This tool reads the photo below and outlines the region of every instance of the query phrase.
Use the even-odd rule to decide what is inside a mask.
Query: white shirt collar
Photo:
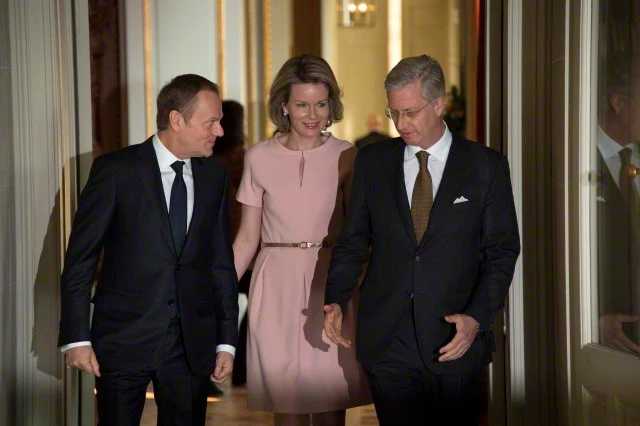
[[[442,162],[446,162],[452,142],[452,135],[444,121],[443,122],[445,128],[444,132],[440,139],[433,145],[425,150],[433,157]],[[420,147],[412,145],[407,145],[404,154],[404,161],[408,160],[415,156],[418,152],[424,150]]]
[[[153,137],[153,146],[155,151],[161,173],[163,171],[172,170],[171,165],[176,161],[184,161],[186,169],[191,173],[191,159],[189,158],[182,160],[177,157],[167,149],[165,145],[161,141],[156,133]]]

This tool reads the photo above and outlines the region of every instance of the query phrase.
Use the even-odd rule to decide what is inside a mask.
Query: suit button
[[[181,269],[181,265],[179,264],[177,264],[175,269],[178,271],[182,270]]]
[[[175,302],[174,299],[170,299],[169,301],[168,299],[168,304],[169,306],[173,306]]]
[[[421,260],[421,257],[420,256],[416,256],[415,259],[415,260],[418,264]]]

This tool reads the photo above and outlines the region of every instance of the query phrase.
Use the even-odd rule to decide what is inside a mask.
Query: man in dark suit
[[[443,121],[445,86],[442,69],[434,58],[423,56],[402,59],[385,79],[388,102],[387,115],[392,119],[401,137],[371,145],[359,152],[356,162],[350,205],[343,230],[333,250],[325,300],[325,333],[337,344],[348,346],[352,343],[341,334],[342,316],[368,259],[367,271],[361,286],[356,342],[358,357],[366,372],[381,425],[478,425],[481,372],[490,361],[493,345],[492,325],[505,300],[520,250],[519,237],[507,159],[486,147],[452,136]]]
[[[373,143],[388,139],[391,137],[384,133],[380,132],[381,122],[381,118],[378,114],[370,113],[367,117],[367,126],[369,133],[362,137],[355,140],[355,144],[358,149],[364,148],[364,147]]]
[[[640,60],[637,56],[626,54],[608,61],[603,71],[605,96],[599,97],[604,100],[599,111],[599,126],[597,136],[597,156],[598,178],[597,182],[598,276],[598,294],[600,317],[600,343],[619,350],[640,354],[640,173],[640,151],[637,145],[640,139]]]
[[[146,141],[97,158],[81,196],[68,246],[62,278],[62,310],[59,341],[67,364],[96,375],[98,415],[101,425],[139,425],[149,381],[153,382],[159,425],[203,425],[205,421],[208,378],[219,384],[231,373],[238,330],[237,279],[234,266],[229,225],[226,168],[209,158],[216,138],[223,135],[221,103],[216,85],[203,77],[190,74],[176,77],[160,91],[157,101],[157,133]],[[90,301],[93,278],[102,248],[104,250],[101,275],[93,296],[94,312],[90,327]]]

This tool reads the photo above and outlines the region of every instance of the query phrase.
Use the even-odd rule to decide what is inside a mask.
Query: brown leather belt
[[[322,242],[310,242],[288,243],[283,243],[263,242],[262,245],[264,247],[269,247],[290,248],[299,248],[303,249],[312,248],[328,248],[334,245],[329,241],[324,241]]]

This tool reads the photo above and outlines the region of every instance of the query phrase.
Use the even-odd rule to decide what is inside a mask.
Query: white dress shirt
[[[632,153],[630,160],[633,165],[640,168],[640,154],[638,151],[636,144],[631,143],[625,146],[620,145],[610,137],[599,127],[598,129],[597,142],[598,149],[617,187],[620,188],[620,172],[622,165],[622,161],[619,154],[624,148],[630,148]],[[637,175],[633,180],[636,190],[640,191],[640,180]]]
[[[436,194],[441,182],[444,170],[452,142],[452,136],[445,123],[445,129],[443,135],[436,143],[426,150],[416,146],[406,145],[404,155],[404,164],[403,162],[405,183],[409,205],[411,207],[413,190],[419,169],[419,161],[416,155],[419,151],[425,151],[429,153],[427,165],[432,181],[433,200],[435,200]]]
[[[171,165],[177,161],[183,161],[185,164],[183,168],[183,177],[185,182],[187,193],[187,229],[188,231],[193,213],[194,201],[194,183],[191,165],[191,159],[189,158],[182,160],[178,158],[172,153],[166,147],[160,140],[157,134],[155,134],[152,141],[158,163],[166,202],[167,212],[169,211],[171,190],[176,174]],[[74,347],[83,346],[90,346],[92,342],[86,341],[69,344],[62,346],[61,351],[63,352]],[[235,347],[223,344],[216,347],[216,352],[225,351],[230,353],[235,357]]]

